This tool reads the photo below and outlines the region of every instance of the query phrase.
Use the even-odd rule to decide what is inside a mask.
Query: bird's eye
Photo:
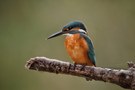
[[[68,28],[69,30],[73,28],[71,27]]]

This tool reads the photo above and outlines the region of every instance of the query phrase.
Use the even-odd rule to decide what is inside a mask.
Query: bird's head
[[[64,35],[70,35],[79,33],[83,33],[86,34],[87,32],[85,27],[83,23],[78,21],[73,21],[75,22],[72,22],[63,27],[61,31],[55,33],[49,36],[48,39],[50,39],[57,36]]]

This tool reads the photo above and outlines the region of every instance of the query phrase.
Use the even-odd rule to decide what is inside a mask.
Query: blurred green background
[[[97,61],[97,66],[103,67],[118,68],[127,68],[126,61],[135,61],[135,0],[55,0],[0,0],[0,60],[0,90],[56,90],[54,89],[61,90],[124,90],[119,86],[107,83],[96,81],[87,82],[85,79],[77,77],[64,75],[58,75],[50,73],[46,73],[26,70],[24,66],[27,60],[32,57],[39,56],[45,56],[50,58],[54,58],[67,61],[72,62],[70,58],[67,53],[63,44],[64,40],[64,36],[59,37],[51,40],[45,40],[49,35],[55,32],[60,30],[64,25],[72,21],[77,20],[83,21],[86,25],[88,29],[89,34],[94,44]]]

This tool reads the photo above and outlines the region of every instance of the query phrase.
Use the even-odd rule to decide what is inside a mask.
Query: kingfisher
[[[88,33],[85,26],[82,22],[78,21],[75,21],[71,22],[66,25],[62,28],[63,29],[49,36],[47,39],[49,39],[62,35],[66,35],[65,40],[65,44],[64,42],[67,51],[69,55],[74,62],[74,64],[78,64],[92,66],[96,66],[96,62],[94,61],[96,60],[95,56],[94,49],[92,42],[89,36],[88,37]]]

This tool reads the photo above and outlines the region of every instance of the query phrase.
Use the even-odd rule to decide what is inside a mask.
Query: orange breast
[[[91,65],[92,66],[93,65],[91,61],[88,56],[88,48],[89,50],[87,43],[84,38],[79,35],[81,34],[73,34],[75,35],[68,36],[66,37],[65,44],[67,51],[70,56],[75,63],[80,64],[87,65]]]

